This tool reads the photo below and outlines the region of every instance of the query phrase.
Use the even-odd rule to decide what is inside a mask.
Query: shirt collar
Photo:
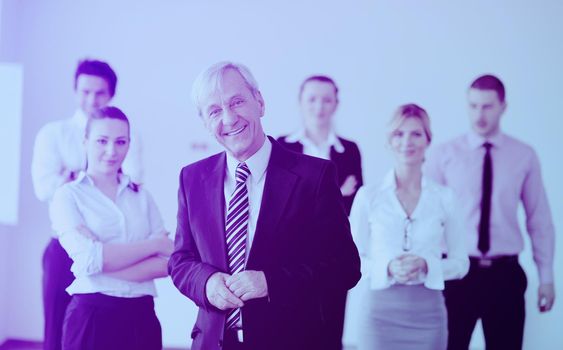
[[[383,190],[391,190],[395,191],[397,188],[397,186],[395,174],[395,170],[391,169],[386,175],[383,180],[380,188]],[[428,179],[427,181],[426,176],[422,175],[421,182],[421,189],[422,189],[426,188],[428,184]]]
[[[272,148],[272,144],[268,137],[266,137],[264,143],[259,150],[244,162],[248,167],[251,173],[250,179],[255,183],[259,182],[265,174],[270,157]],[[226,152],[227,164],[227,172],[230,177],[234,178],[236,173],[236,169],[240,161],[235,158],[228,152]]]
[[[119,172],[118,176],[119,184],[117,192],[118,194],[120,193],[131,184],[131,180],[129,176]],[[84,171],[80,171],[75,181],[75,182],[88,185],[91,186],[95,186],[93,179]]]
[[[487,142],[491,143],[495,147],[501,147],[504,139],[504,134],[500,131],[494,135],[490,137],[486,138],[476,133],[475,131],[471,130],[467,135],[467,140],[468,144],[471,149],[477,149],[481,148],[484,143]]]
[[[85,129],[88,120],[88,116],[80,109],[77,109],[71,118],[71,121],[76,124],[79,128]]]
[[[291,134],[286,137],[286,141],[292,143],[296,142],[300,142],[301,144],[314,145],[314,144],[306,135],[305,129],[303,127],[297,131]],[[325,144],[329,146],[329,148],[332,147],[339,153],[342,153],[346,150],[332,129],[329,134]]]

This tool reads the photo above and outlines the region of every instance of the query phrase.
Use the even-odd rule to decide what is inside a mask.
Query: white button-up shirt
[[[362,273],[368,278],[371,289],[384,289],[397,282],[388,275],[388,266],[391,260],[403,254],[408,253],[419,256],[426,260],[428,272],[418,283],[424,284],[428,289],[444,290],[444,280],[463,278],[469,268],[469,262],[465,244],[466,231],[453,192],[423,177],[421,185],[421,194],[417,205],[410,217],[407,216],[396,195],[396,182],[393,170],[385,178],[381,186],[364,186],[360,188],[354,201],[350,217],[352,233],[362,259]],[[405,235],[408,235],[410,248],[408,252],[405,251]],[[448,258],[442,259],[443,250]]]
[[[75,276],[75,280],[67,289],[68,294],[99,293],[122,297],[133,297],[145,295],[156,295],[154,281],[132,282],[109,277],[102,272],[103,262],[103,243],[126,243],[146,240],[165,231],[159,210],[150,194],[141,186],[136,193],[130,186],[130,179],[125,175],[121,175],[115,202],[101,192],[83,171],[76,180],[60,187],[55,193],[50,208],[50,213],[53,229],[59,236],[61,244],[73,261],[71,270]],[[93,240],[79,233],[76,229],[83,224],[94,233],[97,239]]]
[[[335,151],[339,153],[344,153],[345,149],[341,142],[333,131],[330,132],[327,139],[323,144],[317,145],[306,136],[305,128],[300,130],[286,137],[286,142],[292,142],[290,143],[298,142],[303,145],[303,154],[323,159],[330,160],[330,155],[331,147],[334,147]]]
[[[246,182],[249,204],[249,215],[247,233],[245,259],[245,266],[248,259],[255,233],[261,205],[266,177],[266,172],[271,154],[272,146],[270,140],[266,137],[264,144],[257,152],[244,162],[248,167],[251,173]],[[225,222],[230,198],[236,187],[236,170],[240,161],[233,157],[227,151],[227,161],[226,174],[224,183],[225,209]],[[236,326],[242,329],[242,315]]]
[[[251,173],[246,182],[249,202],[249,214],[246,247],[246,260],[248,260],[248,256],[251,248],[256,229],[265,183],[267,166],[270,158],[272,146],[270,141],[267,137],[261,148],[245,162]],[[227,152],[227,165],[226,169],[227,173],[225,177],[224,187],[225,205],[225,221],[230,198],[236,187],[236,168],[240,162]]]
[[[526,230],[530,237],[534,262],[536,263],[539,274],[540,283],[554,283],[554,264],[555,230],[543,180],[538,156],[530,146],[510,136],[500,132],[486,140],[472,131],[440,146],[428,154],[425,172],[439,183],[452,188],[456,194],[461,206],[461,214],[465,226],[471,229],[467,232],[468,251],[470,256],[481,257],[482,253],[478,250],[479,226],[481,210],[483,163],[485,152],[483,145],[485,141],[492,143],[491,153],[493,170],[493,180],[490,219],[490,250],[486,253],[487,257],[510,255],[518,255],[524,248],[525,242],[518,217],[519,206],[522,202],[526,220]]]

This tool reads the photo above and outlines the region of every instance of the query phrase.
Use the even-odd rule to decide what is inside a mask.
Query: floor
[[[0,350],[42,350],[43,348],[41,342],[32,341],[16,340],[8,340],[0,345]],[[173,348],[165,348],[162,350],[185,350],[187,349]]]
[[[0,345],[0,350],[42,350],[42,343],[33,341],[15,340],[8,340]],[[187,349],[173,348],[165,348],[162,350],[185,350]],[[355,350],[355,347],[346,347],[342,350]]]

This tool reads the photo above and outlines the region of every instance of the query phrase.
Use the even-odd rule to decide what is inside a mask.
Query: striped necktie
[[[240,163],[237,167],[235,176],[236,180],[236,187],[230,198],[227,212],[226,227],[226,237],[228,260],[230,273],[233,274],[243,271],[245,265],[247,232],[248,230],[249,208],[248,193],[246,181],[251,172],[245,163]],[[227,329],[234,328],[240,320],[240,307],[229,311],[227,318]]]

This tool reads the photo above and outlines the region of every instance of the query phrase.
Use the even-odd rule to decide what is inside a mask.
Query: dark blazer
[[[358,146],[353,142],[340,137],[337,137],[344,147],[345,151],[342,153],[337,152],[333,147],[331,147],[330,154],[330,160],[335,163],[337,170],[338,185],[341,186],[349,175],[354,175],[358,181],[357,190],[363,185],[363,181],[360,152]],[[304,146],[299,142],[287,142],[286,140],[287,136],[278,137],[278,142],[288,149],[298,153],[303,153]],[[347,215],[349,215],[351,210],[352,204],[357,191],[350,196],[343,197]]]
[[[341,203],[341,195],[336,182],[336,169],[331,162],[287,151],[272,138],[272,151],[267,170],[263,196],[255,234],[246,269],[264,271],[268,287],[269,297],[247,301],[241,311],[246,344],[252,349],[308,350],[321,348],[321,330],[325,321],[320,296],[322,290],[331,289],[346,291],[354,286],[360,278],[360,259],[350,233],[349,223]],[[205,285],[208,278],[217,271],[228,272],[225,236],[225,217],[224,182],[227,155],[223,152],[185,167],[181,171],[175,249],[169,261],[169,272],[176,287],[199,306],[198,318],[192,332],[192,350],[219,350],[222,343],[226,313],[212,306],[205,296]]]

